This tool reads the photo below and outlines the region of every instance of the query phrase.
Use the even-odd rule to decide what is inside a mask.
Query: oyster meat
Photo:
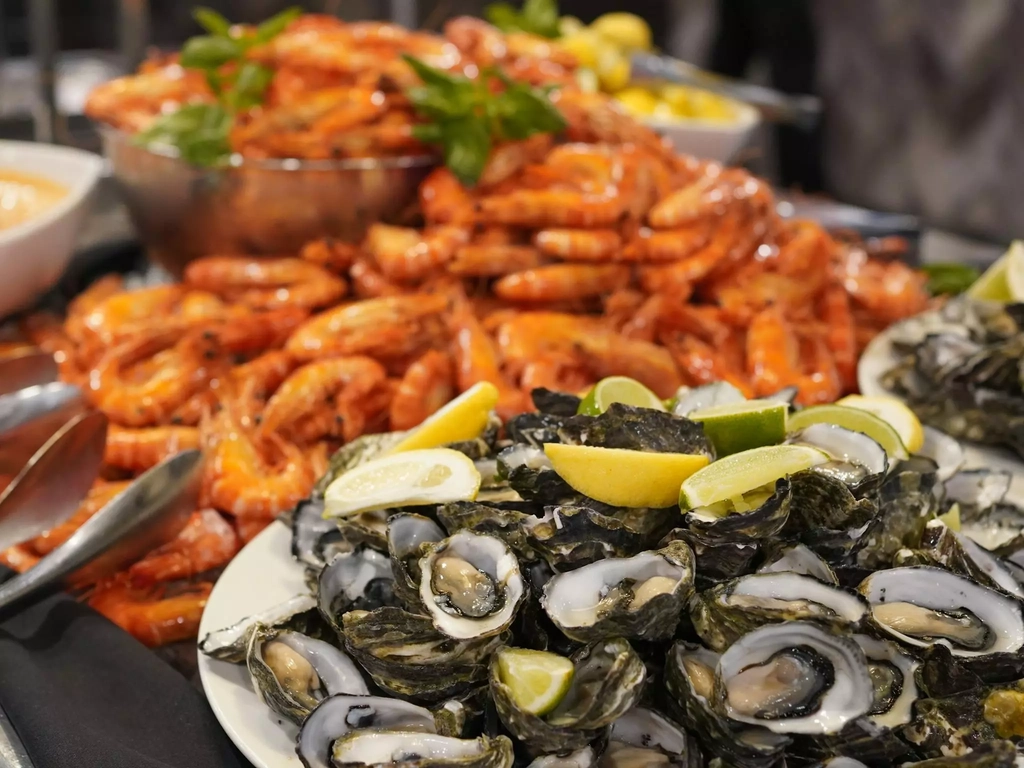
[[[398,768],[511,768],[513,763],[512,746],[507,737],[462,739],[421,732],[356,730],[334,742],[332,757],[335,768],[378,768],[383,765]]]
[[[244,663],[252,631],[259,625],[290,629],[306,634],[314,634],[322,623],[317,612],[317,599],[309,594],[299,594],[283,603],[244,619],[231,626],[209,633],[200,640],[198,647],[201,652],[213,658],[234,663]]]

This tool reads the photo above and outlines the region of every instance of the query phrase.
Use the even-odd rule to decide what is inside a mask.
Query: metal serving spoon
[[[91,412],[77,415],[59,429],[29,460],[27,464],[0,495],[0,550],[28,540],[66,521],[76,510],[96,478],[102,464],[108,419],[100,412]]]
[[[198,500],[203,456],[198,450],[187,450],[167,459],[145,473],[86,522],[69,540],[42,559],[30,570],[0,585],[0,611],[37,596],[63,581],[72,586],[89,583],[120,570],[160,544],[176,536],[184,527]]]
[[[32,351],[6,357],[0,359],[0,395],[8,394],[29,387],[56,381],[58,377],[58,370],[56,362],[51,354],[40,351]]]
[[[71,419],[85,411],[86,407],[82,392],[78,387],[60,382],[32,386],[0,396],[0,473],[11,475],[17,474],[37,450]]]

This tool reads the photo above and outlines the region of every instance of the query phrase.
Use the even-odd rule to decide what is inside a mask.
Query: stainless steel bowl
[[[292,254],[308,241],[326,236],[357,243],[372,222],[403,223],[414,215],[419,184],[437,161],[429,156],[311,161],[293,160],[247,161],[222,169],[204,169],[187,164],[173,154],[155,151],[132,144],[130,134],[104,126],[101,131],[105,151],[137,231],[151,258],[179,277],[186,263],[203,255],[244,253],[257,255]]]

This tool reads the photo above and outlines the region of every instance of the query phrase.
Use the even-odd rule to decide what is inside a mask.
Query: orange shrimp
[[[803,405],[810,405],[834,402],[842,392],[842,382],[827,344],[822,338],[810,337],[805,340],[807,349],[804,375],[800,376],[796,383],[798,389],[797,402]]]
[[[62,524],[40,535],[28,542],[27,546],[39,556],[45,556],[64,543],[89,519],[114,498],[128,487],[130,481],[109,482],[98,481],[90,490],[73,515]]]
[[[227,404],[216,414],[207,418],[202,426],[207,458],[204,481],[206,499],[217,509],[242,517],[271,518],[280,511],[290,508],[309,493],[314,481],[307,458],[298,448],[270,433],[265,445],[258,446],[237,417],[231,404]]]
[[[268,401],[263,413],[261,430],[278,431],[287,436],[294,436],[294,431],[307,416],[310,405],[339,400],[356,401],[364,397],[387,377],[385,370],[377,361],[369,357],[353,356],[310,362],[299,368],[286,379]]]
[[[412,335],[417,325],[432,317],[441,315],[448,307],[448,298],[440,294],[414,293],[366,300],[337,307],[315,316],[296,329],[287,342],[286,349],[302,361],[329,356],[390,352],[392,356],[398,356],[412,347],[411,342],[416,342]]]
[[[629,322],[646,301],[646,296],[639,291],[628,288],[615,290],[605,298],[603,306],[603,314],[612,328],[619,331]]]
[[[545,388],[550,390],[575,393],[588,390],[596,381],[578,356],[563,352],[548,352],[528,362],[523,368],[520,380],[520,387],[527,395],[537,388]]]
[[[215,509],[196,510],[175,539],[154,550],[128,568],[127,574],[133,586],[139,587],[191,577],[227,564],[240,548],[239,538],[234,528]]]
[[[18,544],[0,552],[0,565],[8,567],[18,573],[24,573],[37,564],[40,559],[40,557],[32,552],[29,546],[24,544]]]
[[[493,148],[478,180],[478,185],[483,188],[493,187],[513,177],[527,164],[541,159],[547,154],[554,142],[552,134],[539,133],[524,140],[501,143]]]
[[[189,426],[166,426],[131,429],[111,424],[108,429],[104,457],[104,463],[109,466],[136,472],[144,471],[154,466],[164,459],[181,451],[199,448],[199,430]]]
[[[570,261],[597,261],[614,260],[619,257],[623,242],[619,233],[611,229],[586,230],[572,229],[545,229],[534,234],[534,244],[543,254]]]
[[[521,245],[499,244],[494,245],[474,243],[458,247],[447,267],[451,274],[467,277],[498,277],[540,266],[544,262],[541,254],[537,249],[530,246]]]
[[[741,369],[737,369],[728,358],[709,344],[694,336],[679,334],[675,334],[664,340],[684,376],[691,385],[699,385],[723,381],[727,381],[735,386],[748,397],[752,396],[753,390]]]
[[[598,379],[614,375],[624,375],[638,380],[661,397],[666,398],[675,394],[681,384],[681,379],[676,364],[667,350],[653,343],[627,338],[622,335],[606,329],[604,333],[583,335],[577,340],[576,348],[586,359],[589,367]]]
[[[447,263],[452,257],[458,248],[469,241],[469,230],[459,226],[449,225],[433,227],[423,231],[374,223],[368,230],[364,244],[365,249],[374,259],[384,274],[390,279],[400,281],[419,280]]]
[[[785,387],[796,384],[800,378],[799,361],[799,348],[792,329],[779,308],[769,307],[755,315],[748,330],[746,349],[748,373],[758,397],[770,395]]]
[[[125,580],[116,578],[98,585],[87,601],[90,606],[148,647],[155,647],[194,638],[197,634],[201,617],[213,587],[213,583],[205,582],[194,583],[179,592],[172,594],[162,585],[138,589],[133,587]]]
[[[129,333],[137,332],[140,327],[150,327],[172,312],[185,293],[185,287],[180,284],[156,286],[134,291],[117,293],[100,302],[84,315],[71,318],[67,325],[67,331],[70,337],[79,342],[90,341],[90,331],[105,343],[113,343]]]
[[[67,317],[82,317],[111,297],[124,291],[124,281],[121,275],[109,274],[100,278],[91,284],[68,304],[67,311]]]
[[[722,170],[717,166],[712,166],[706,174],[690,184],[673,192],[655,204],[647,214],[647,220],[651,227],[658,229],[676,229],[715,214],[731,199],[731,176],[729,171],[713,173]]]
[[[602,295],[627,286],[630,280],[629,267],[616,265],[576,264],[559,264],[541,267],[508,275],[498,280],[493,287],[494,294],[503,299],[513,301],[562,301]]]
[[[301,259],[306,260],[337,273],[342,273],[349,269],[359,256],[360,250],[357,246],[329,237],[326,237],[311,241],[303,246],[299,255]]]
[[[828,287],[821,298],[822,312],[827,327],[826,342],[834,357],[834,362],[842,383],[842,390],[849,391],[856,388],[857,350],[854,319],[851,311],[849,296],[842,287],[836,285]]]
[[[249,517],[236,519],[236,527],[240,540],[243,545],[248,543],[269,526],[273,522],[273,518]]]
[[[448,168],[442,166],[431,171],[419,187],[419,200],[424,217],[429,224],[462,224],[473,221],[475,216],[473,198]]]
[[[848,247],[842,251],[836,261],[835,272],[837,278],[854,302],[866,308],[878,321],[887,324],[922,312],[928,305],[929,297],[925,286],[927,279],[924,274],[899,261],[885,262],[869,259],[865,251],[859,248]]]
[[[224,352],[233,355],[254,355],[279,347],[309,318],[309,311],[300,307],[284,307],[268,311],[255,313],[212,326],[205,334],[215,340]]]
[[[536,228],[598,228],[614,226],[624,212],[624,201],[613,186],[599,194],[557,189],[517,189],[502,195],[494,195],[481,199],[479,203],[479,215],[481,220],[489,223]]]
[[[266,399],[277,389],[294,370],[298,364],[294,357],[288,352],[284,350],[271,350],[250,361],[232,369],[229,376],[231,383],[237,387],[248,386],[252,387],[254,396],[259,399]]]
[[[623,258],[628,261],[643,262],[662,262],[686,260],[698,252],[709,242],[712,226],[710,221],[698,222],[686,228],[663,230],[652,230],[648,228],[641,228],[635,237],[629,242],[624,251]]]
[[[511,385],[504,375],[494,344],[475,316],[470,303],[463,297],[458,297],[448,318],[453,338],[453,350],[455,361],[456,382],[461,392],[482,381],[489,381],[498,388],[499,398],[497,409],[500,416],[506,419],[529,409],[529,403],[520,391]]]
[[[254,258],[243,256],[209,256],[194,261],[186,266],[184,278],[187,283],[204,290],[210,291],[257,309],[270,309],[282,307],[299,307],[310,309],[335,304],[347,291],[347,282],[329,270],[307,260],[291,258]]]
[[[406,430],[416,426],[450,400],[454,393],[452,363],[448,355],[437,350],[430,350],[410,365],[397,387],[390,405],[389,414],[391,430]]]
[[[349,270],[349,276],[352,282],[354,291],[357,296],[364,299],[398,295],[403,293],[403,288],[391,282],[374,266],[368,260],[358,259]]]

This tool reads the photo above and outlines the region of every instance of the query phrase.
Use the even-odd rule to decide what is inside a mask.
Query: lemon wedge
[[[499,395],[497,388],[489,382],[479,382],[471,387],[437,411],[412,430],[390,450],[388,454],[437,447],[456,442],[473,439],[481,435],[487,426],[491,412],[497,403]]]
[[[450,449],[436,448],[401,452],[366,462],[341,475],[328,486],[325,492],[325,517],[349,517],[364,512],[399,506],[428,505],[475,499],[481,483],[481,477],[473,461],[464,454]]]
[[[1000,302],[1019,301],[1024,299],[1024,242],[1018,240],[1013,242],[1005,253],[984,272],[966,292],[970,298]],[[1011,284],[1011,272],[1015,273]]]
[[[511,696],[521,710],[537,716],[545,715],[554,709],[561,701],[570,688],[574,672],[574,665],[569,659],[550,652],[513,648],[502,648],[497,654],[499,679],[508,687]]]
[[[902,401],[894,397],[851,395],[837,401],[837,405],[858,409],[872,414],[886,422],[897,432],[904,447],[911,453],[919,452],[924,443],[924,433],[922,425],[915,413]]]
[[[600,380],[583,398],[576,412],[588,415],[598,415],[605,412],[612,403],[619,403],[662,411],[666,410],[663,401],[642,383],[625,376],[612,376]]]
[[[595,500],[620,507],[666,507],[676,504],[681,483],[709,463],[705,455],[666,453],[655,453],[620,449],[550,443],[543,447],[554,470],[573,489]]]

